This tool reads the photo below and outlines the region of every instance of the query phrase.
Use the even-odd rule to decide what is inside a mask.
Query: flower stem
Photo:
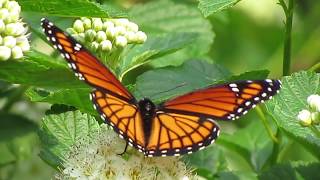
[[[275,144],[279,143],[278,140],[273,133],[272,129],[271,128],[267,122],[267,120],[261,108],[258,106],[257,108],[256,106],[256,111],[262,122],[266,129],[268,133],[268,134],[274,143],[277,143]]]
[[[290,74],[291,58],[291,40],[293,16],[294,4],[294,0],[288,0],[288,5],[283,1],[285,0],[279,0],[279,3],[282,7],[285,13],[286,18],[285,27],[284,47],[283,62],[283,75],[286,76]]]

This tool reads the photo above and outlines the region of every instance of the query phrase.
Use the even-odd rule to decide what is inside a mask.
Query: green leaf
[[[61,89],[54,91],[49,91],[41,89],[35,88],[30,88],[26,91],[26,95],[30,98],[31,101],[38,102],[47,102],[51,104],[62,104],[75,107],[76,108],[83,112],[85,112],[93,115],[97,115],[96,111],[93,108],[92,102],[90,101],[89,97],[89,93],[92,91],[91,88],[85,88],[65,89]]]
[[[225,9],[229,8],[233,6],[241,0],[199,0],[199,4],[198,7],[204,16],[207,17],[214,13],[218,12]]]
[[[183,156],[183,160],[187,162],[186,163],[191,165],[195,170],[197,174],[208,179],[213,178],[215,177],[217,173],[223,171],[228,170],[227,163],[225,156],[225,155],[221,149],[216,145],[210,145],[209,147],[205,148],[205,149],[192,154]]]
[[[173,65],[177,66],[182,64],[186,60],[193,58],[197,58],[202,57],[207,54],[209,50],[214,38],[214,34],[211,30],[211,25],[209,21],[203,18],[201,14],[198,9],[194,7],[181,4],[176,4],[170,1],[166,0],[159,1],[155,1],[141,5],[134,6],[130,11],[129,14],[132,18],[132,20],[138,24],[140,28],[147,33],[149,37],[161,34],[184,32],[192,33],[196,33],[199,35],[197,37],[188,47],[169,55],[163,57],[151,62],[152,65],[159,67],[161,67],[169,65]]]
[[[56,168],[61,165],[62,160],[69,151],[71,146],[75,144],[78,140],[89,137],[94,137],[99,128],[99,124],[97,122],[93,117],[86,114],[83,114],[79,111],[71,111],[65,113],[54,115],[48,115],[44,117],[39,133],[39,136],[43,146],[42,152],[41,150],[40,154],[41,158],[47,162],[52,166]]]
[[[160,69],[151,70],[144,73],[137,78],[136,89],[134,93],[138,99],[144,97],[148,97],[157,102],[160,102],[174,96],[181,95],[187,92],[197,89],[201,88],[206,87],[224,79],[225,79],[231,75],[225,68],[220,66],[216,64],[210,64],[204,61],[195,60],[185,62],[181,67],[168,67]]]
[[[62,63],[46,55],[42,54],[38,52],[31,52],[26,55],[26,58],[20,60],[0,61],[0,79],[8,82],[41,87],[52,88],[80,88],[87,87],[86,84],[76,79],[76,78],[71,71],[66,65],[66,63]]]
[[[303,71],[301,72],[295,73],[291,76],[285,77],[282,80],[283,85],[281,90],[279,94],[272,100],[267,104],[267,108],[270,113],[274,118],[279,127],[285,132],[299,142],[304,145],[315,155],[320,159],[319,147],[320,149],[320,138],[316,136],[310,128],[304,127],[301,126],[297,119],[297,116],[300,111],[304,109],[308,109],[307,97],[312,94],[320,94],[320,75],[312,72],[307,72]],[[319,131],[320,130],[319,126],[313,126]]]
[[[244,158],[254,171],[258,171],[262,169],[264,165],[267,161],[272,152],[272,146],[273,148],[272,142],[263,126],[260,121],[257,119],[252,122],[246,127],[237,131],[231,135],[225,133],[218,138],[217,143],[230,151],[235,151]]]
[[[106,8],[95,2],[86,0],[74,0],[70,1],[60,0],[49,1],[45,0],[37,0],[36,3],[32,0],[19,0],[19,3],[22,7],[23,11],[27,11],[45,14],[50,15],[60,16],[83,17],[83,16],[90,17],[108,17],[125,16],[126,14],[122,11],[121,11],[117,8],[110,7],[110,6]]]
[[[239,75],[234,75],[230,77],[227,81],[230,82],[234,81],[249,80],[260,80],[265,79],[267,78],[269,73],[271,73],[267,70],[256,70],[258,71],[253,71],[245,72]]]
[[[120,79],[122,79],[125,74],[129,71],[137,67],[147,63],[154,59],[176,51],[191,43],[197,37],[195,33],[173,33],[166,36],[162,36],[152,37],[147,40],[147,42],[130,50],[126,55],[119,66],[120,70]]]
[[[257,179],[256,175],[257,176],[254,172],[248,171],[223,171],[218,174],[219,180],[255,180]]]
[[[37,125],[25,118],[21,116],[12,114],[4,113],[0,113],[0,124],[1,122],[0,131],[0,165],[28,158],[32,153],[34,142],[35,132],[37,128]]]
[[[320,164],[318,163],[311,163],[307,164],[304,162],[298,162],[300,163],[295,163],[279,164],[260,174],[259,175],[259,179],[263,180],[267,180],[271,179],[276,180],[289,179],[294,180],[303,179],[307,180],[320,179],[320,176],[318,172],[320,168]]]

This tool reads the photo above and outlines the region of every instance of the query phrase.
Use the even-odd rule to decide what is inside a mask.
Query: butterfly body
[[[147,98],[137,101],[133,95],[125,88],[112,72],[83,46],[70,36],[65,33],[46,19],[42,19],[41,24],[48,39],[67,61],[69,66],[74,72],[76,76],[94,88],[96,89],[90,93],[90,97],[95,108],[103,120],[113,128],[115,132],[131,146],[135,148],[146,156],[150,157],[157,156],[178,156],[184,154],[189,154],[200,150],[214,142],[219,135],[220,129],[215,120],[229,121],[237,119],[246,113],[260,103],[270,99],[279,92],[282,83],[278,80],[251,80],[241,81],[212,86],[202,89],[196,90],[192,92],[169,100],[159,105],[155,105],[151,100]]]
[[[148,141],[150,136],[152,126],[152,122],[155,116],[156,111],[156,107],[154,103],[149,99],[148,98],[144,98],[138,102],[138,108],[141,114],[142,122],[143,120],[143,126],[144,134],[146,141],[146,145]]]

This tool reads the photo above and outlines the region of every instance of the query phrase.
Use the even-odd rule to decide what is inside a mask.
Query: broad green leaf
[[[148,36],[153,36],[161,34],[184,32],[193,33],[197,33],[198,35],[196,39],[187,47],[177,52],[163,57],[151,62],[151,64],[156,66],[161,67],[169,65],[174,65],[176,66],[181,64],[187,59],[203,57],[209,50],[214,38],[214,34],[211,30],[211,26],[209,21],[203,18],[201,14],[196,7],[181,4],[177,4],[167,0],[162,0],[160,1],[155,1],[144,4],[135,6],[130,10],[129,14],[132,18],[133,21],[137,23],[142,30],[146,32]]]
[[[221,171],[223,172],[219,172],[218,176],[217,174],[219,180],[256,180],[258,179],[256,173],[255,173],[251,171]]]
[[[319,147],[320,149],[320,138],[315,135],[311,129],[306,127],[302,127],[297,120],[297,116],[300,111],[304,109],[308,109],[307,97],[312,94],[320,94],[320,75],[312,72],[308,72],[302,71],[289,76],[282,79],[282,88],[279,94],[271,101],[267,104],[267,108],[270,113],[274,118],[278,126],[285,132],[299,142],[304,145],[320,159]],[[319,130],[320,130],[319,126],[313,127]]]
[[[45,14],[48,15],[63,16],[80,17],[84,16],[89,17],[109,17],[126,16],[126,14],[118,8],[116,8],[112,6],[104,7],[101,5],[95,2],[87,0],[71,0],[73,1],[57,0],[52,1],[44,0],[37,0],[36,3],[32,0],[19,0],[19,3],[22,7],[23,11],[28,11]]]
[[[5,113],[0,113],[0,124],[1,122],[0,131],[0,165],[16,161],[17,160],[22,160],[28,158],[32,153],[37,125],[32,122],[28,120],[24,117],[17,115]]]
[[[0,124],[1,122],[0,131],[0,141],[5,141],[10,140],[16,137],[23,136],[30,133],[30,132],[34,132],[37,128],[37,126],[32,122],[23,117],[16,115],[4,113],[0,113]]]
[[[204,16],[207,17],[216,12],[218,12],[225,9],[229,8],[233,6],[241,0],[198,0],[199,2],[199,3],[198,7]]]
[[[292,163],[280,164],[276,165],[268,170],[264,172],[259,175],[259,179],[264,180],[270,180],[268,179],[279,180],[285,179],[298,180],[302,179],[309,180],[320,179],[319,168],[320,170],[320,164],[318,163],[311,163],[300,162],[296,163]]]
[[[195,170],[197,174],[208,179],[213,178],[215,177],[217,173],[223,171],[228,170],[227,163],[225,156],[225,155],[221,149],[216,145],[210,145],[209,147],[205,148],[205,149],[192,154],[183,156],[183,160],[188,164],[190,164],[193,168],[197,168]]]
[[[47,162],[52,166],[56,168],[61,165],[62,160],[69,151],[71,146],[75,144],[78,140],[89,137],[93,137],[99,128],[99,124],[97,122],[93,117],[86,114],[83,114],[79,111],[70,111],[65,113],[54,115],[48,115],[44,117],[39,133],[39,136],[43,146],[42,152],[41,150],[40,154],[41,158]]]
[[[235,151],[244,158],[254,171],[258,171],[262,169],[264,165],[267,161],[272,152],[272,146],[273,148],[272,142],[262,124],[257,118],[246,127],[237,131],[231,135],[225,133],[218,138],[217,143],[230,151]]]
[[[48,91],[40,89],[34,88],[30,88],[26,91],[26,95],[30,98],[31,101],[38,102],[47,102],[51,104],[62,104],[75,107],[81,111],[84,112],[94,115],[96,115],[96,111],[93,109],[93,105],[89,98],[89,93],[93,90],[90,88],[85,88],[65,89],[61,89],[54,91]]]
[[[148,71],[139,76],[136,83],[136,89],[134,93],[138,99],[143,97],[147,97],[157,102],[160,102],[174,96],[181,95],[185,93],[190,91],[208,86],[227,78],[231,75],[225,68],[220,66],[216,64],[210,64],[204,61],[195,60],[185,62],[182,66],[178,67],[169,67],[158,69]]]
[[[256,70],[258,71],[253,71],[245,72],[239,75],[235,75],[230,77],[227,81],[230,82],[234,81],[249,80],[259,80],[266,79],[268,77],[269,71],[267,70]]]
[[[195,33],[173,33],[166,36],[162,36],[152,37],[146,41],[147,42],[140,46],[130,49],[121,62],[119,66],[120,70],[119,75],[121,80],[125,74],[129,71],[137,67],[147,63],[154,59],[176,51],[191,43],[197,37]]]
[[[87,87],[84,83],[76,79],[76,78],[66,65],[46,55],[42,54],[38,52],[32,52],[27,54],[25,58],[20,60],[0,61],[0,79],[11,83],[15,83],[34,86],[50,88],[80,88]]]

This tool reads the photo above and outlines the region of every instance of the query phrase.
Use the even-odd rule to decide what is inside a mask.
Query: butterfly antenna
[[[164,91],[158,92],[154,94],[153,94],[149,97],[153,97],[158,95],[164,93],[171,91],[184,86],[188,83],[184,82],[170,89]]]

